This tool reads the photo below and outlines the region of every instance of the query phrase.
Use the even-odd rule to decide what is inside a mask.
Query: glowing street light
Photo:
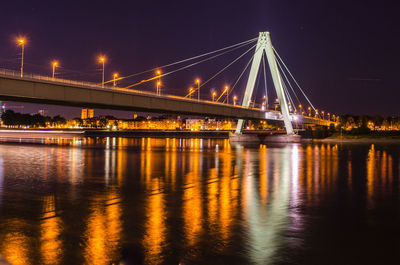
[[[190,87],[189,90],[189,94],[190,100],[192,98],[192,94],[194,89],[192,88],[194,87]]]
[[[200,99],[200,80],[198,77],[195,81],[197,85],[198,93],[198,102]]]
[[[229,104],[229,87],[227,86],[225,86],[225,90],[224,91],[226,94],[227,104]]]
[[[102,63],[102,87],[104,87],[104,79],[105,63],[106,59],[105,56],[100,56],[99,58],[99,62]]]
[[[212,92],[212,101],[215,101],[215,98],[217,93],[215,92],[216,91]]]
[[[118,73],[114,73],[113,76],[113,85],[115,88],[116,84],[116,80],[119,76],[119,74]]]
[[[157,95],[158,95],[162,94],[160,93],[160,91],[161,93],[160,88],[162,84],[160,80],[158,81],[157,81],[156,85]]]
[[[159,95],[160,95],[161,78],[161,74],[162,74],[161,70],[156,70],[156,78],[157,76],[156,85],[156,94]]]
[[[233,105],[236,105],[237,96],[234,96],[233,99]]]
[[[22,48],[21,63],[21,69],[20,76],[23,77],[23,72],[24,56],[24,51],[25,39],[23,38],[19,38],[17,42],[19,46],[20,44]]]
[[[57,61],[53,61],[52,64],[52,76],[53,80],[55,76],[55,70],[58,65],[58,62]]]

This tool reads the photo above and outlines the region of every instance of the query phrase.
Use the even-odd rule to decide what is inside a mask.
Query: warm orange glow
[[[161,85],[161,81],[158,81],[157,84],[159,87]]]
[[[19,38],[18,41],[19,46],[20,45],[24,45],[25,43],[25,39],[23,38]]]
[[[118,73],[114,73],[113,76],[114,80],[115,79],[119,76]]]
[[[156,73],[156,75],[161,75],[162,71],[161,73],[161,70],[157,70]]]
[[[200,79],[196,79],[195,81],[198,85],[200,83]]]
[[[53,61],[52,64],[55,68],[56,67],[58,66],[58,62],[57,61]]]
[[[104,63],[106,60],[107,59],[103,56],[100,56],[99,58],[99,62]]]

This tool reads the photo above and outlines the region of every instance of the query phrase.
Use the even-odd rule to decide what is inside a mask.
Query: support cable
[[[243,75],[251,63],[254,57],[258,50],[258,48],[250,59],[249,61],[243,70],[238,78],[234,84],[231,89],[231,93],[234,90],[237,84],[240,80]]]
[[[276,60],[278,66],[281,71],[282,75],[284,76],[286,81],[291,89],[291,90],[295,96],[299,104],[301,104],[301,102],[298,97],[293,88],[287,76],[282,68],[282,67],[278,60]]]
[[[144,80],[141,81],[126,87],[124,88],[130,88],[134,86],[140,85],[140,84],[148,82],[174,73],[191,67],[199,64],[213,59],[227,53],[231,52],[233,50],[229,50],[219,54],[206,58],[200,61],[198,61],[182,67],[178,69],[171,71],[161,75],[155,76],[151,78]],[[239,48],[240,47],[236,47],[235,49]],[[242,47],[244,46],[239,46]],[[117,78],[116,81],[118,80]],[[157,67],[156,69],[158,69]]]
[[[254,45],[251,47],[238,57],[227,65],[227,66],[222,69],[213,76],[203,83],[200,87],[205,85],[206,84],[214,78],[224,71],[236,62],[245,55],[257,45]]]
[[[296,110],[297,112],[297,110],[291,96],[290,95],[290,94],[285,83],[284,83],[282,79],[282,84],[285,92],[285,96],[286,96],[288,103],[289,101],[292,106],[293,106],[294,110]]]
[[[315,110],[314,106],[313,105],[306,95],[303,90],[298,83],[291,73],[288,68],[283,61],[274,47],[273,48],[273,49],[278,58],[282,63],[289,74],[291,76],[295,83],[298,87],[312,108]]]
[[[257,40],[257,38],[256,38],[232,45],[213,51],[209,52],[199,55],[185,59],[175,62],[171,63],[158,67],[153,68],[137,73],[132,74],[122,77],[117,78],[116,81],[140,75],[146,73],[154,71],[158,69],[164,68],[179,64],[196,59],[216,53],[221,52],[227,50],[232,51],[244,46],[245,46]],[[104,82],[104,84],[109,83],[114,81],[115,80],[110,80],[106,82]],[[157,77],[161,77],[165,75],[161,75]],[[225,54],[224,52],[220,55]]]

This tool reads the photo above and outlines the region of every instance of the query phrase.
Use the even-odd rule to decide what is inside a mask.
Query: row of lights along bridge
[[[217,102],[226,94],[226,103],[229,104],[229,87],[225,86],[224,90],[217,99],[217,91],[211,91],[212,101]],[[25,38],[19,38],[17,42],[20,47],[21,45],[21,67],[20,69],[21,77],[23,77],[24,57],[24,50],[26,42]],[[200,80],[198,77],[195,81],[196,87],[189,87],[189,93],[185,96],[191,98],[197,90],[197,99],[200,100]],[[310,116],[318,117],[319,115],[318,109],[315,110],[313,116],[311,107],[309,107],[305,110],[302,105],[299,105],[299,110],[298,114]],[[161,84],[162,86],[161,77],[161,70],[156,70],[156,95],[161,95]],[[102,80],[101,84],[104,88],[105,80],[105,67],[106,57],[102,55],[99,58],[99,62],[102,66]],[[52,61],[51,65],[52,67],[52,78],[55,78],[56,69],[59,65],[58,61]],[[116,86],[119,74],[114,72],[112,76],[113,86]],[[261,109],[262,108],[264,110],[268,108],[266,97],[264,95]],[[329,113],[328,112],[326,118],[330,120],[336,120],[336,116]],[[232,96],[234,106],[237,102],[237,96]],[[321,118],[325,120],[325,112],[321,110]],[[275,110],[277,110],[278,105],[275,103]],[[294,111],[297,113],[297,110]]]

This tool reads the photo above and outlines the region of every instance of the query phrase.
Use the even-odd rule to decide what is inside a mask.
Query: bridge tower
[[[260,32],[254,56],[253,58],[249,76],[246,87],[246,89],[242,104],[243,107],[249,107],[255,84],[257,76],[261,63],[262,57],[265,53],[267,58],[269,67],[276,93],[278,97],[279,102],[282,116],[283,116],[284,124],[288,135],[293,135],[294,132],[289,113],[289,110],[286,98],[284,94],[281,75],[280,75],[275,56],[269,32]],[[243,127],[244,123],[244,119],[239,119],[235,133],[237,134],[241,134]]]

